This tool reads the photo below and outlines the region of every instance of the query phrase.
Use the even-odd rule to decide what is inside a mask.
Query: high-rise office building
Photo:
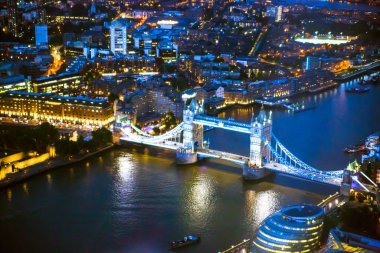
[[[94,1],[92,1],[91,6],[89,12],[89,14],[90,16],[96,14],[96,6]]]
[[[117,21],[113,21],[110,26],[110,49],[115,55],[118,54],[127,54],[127,27],[125,23]]]
[[[178,46],[176,43],[169,41],[161,41],[158,45],[156,49],[156,57],[158,57],[162,58],[165,62],[176,61],[176,60],[178,57]]]
[[[305,70],[309,70],[316,69],[320,68],[321,64],[320,58],[317,57],[307,56],[305,66]]]
[[[276,6],[276,11],[275,22],[280,22],[282,20],[283,10],[283,6],[279,5],[281,6]]]
[[[279,5],[280,6],[267,6],[267,9],[265,14],[267,17],[271,17],[274,18],[275,22],[280,22],[282,20],[283,16],[283,6]]]
[[[15,36],[16,37],[18,37],[18,26],[17,7],[17,0],[9,0],[7,1],[8,9],[8,26],[9,32]]]
[[[39,25],[35,25],[35,40],[36,46],[39,46],[48,45],[48,30],[47,25],[41,24]]]
[[[37,5],[37,23],[40,24],[45,24],[46,22],[46,11],[44,7],[44,1],[46,0],[38,0],[36,1]]]

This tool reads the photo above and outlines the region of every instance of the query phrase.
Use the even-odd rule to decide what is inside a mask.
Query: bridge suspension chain
[[[142,141],[149,143],[152,143],[164,141],[170,139],[174,139],[178,138],[178,136],[183,130],[183,123],[180,123],[179,125],[164,134],[158,136],[154,136],[147,134],[133,125],[131,125],[134,130],[138,129],[137,133],[138,132],[139,133],[143,132],[144,134],[144,136],[139,135],[135,134],[129,134],[129,136],[139,140]]]
[[[275,140],[276,144],[276,148],[277,150],[277,146],[280,151],[281,155],[274,149],[270,146],[271,152],[275,151],[276,156],[280,156],[276,158],[282,160],[286,164],[292,166],[292,162],[296,165],[298,165],[300,169],[302,169],[316,173],[321,174],[328,176],[338,176],[343,174],[343,170],[333,171],[324,171],[316,169],[302,161],[293,154],[277,139],[275,135],[272,134],[272,138]],[[287,161],[286,157],[289,157],[289,161]],[[282,154],[284,154],[286,158],[284,158]]]

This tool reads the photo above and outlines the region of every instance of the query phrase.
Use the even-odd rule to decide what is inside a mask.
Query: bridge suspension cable
[[[133,125],[131,125],[134,130],[136,130],[136,132],[141,133],[141,135],[135,134],[129,134],[128,133],[129,137],[133,138],[142,142],[151,143],[155,143],[177,138],[178,138],[180,134],[183,130],[183,123],[180,123],[179,125],[167,132],[163,134],[158,136],[154,136],[150,135],[139,129]]]
[[[275,153],[276,158],[287,164],[292,166],[293,161],[295,168],[298,164],[299,168],[301,168],[308,171],[312,172],[329,176],[340,176],[343,174],[343,170],[331,171],[325,171],[319,170],[305,163],[298,158],[287,149],[277,138],[273,133],[271,137],[275,140],[276,150],[275,150],[270,146],[271,151]],[[279,149],[280,153],[278,153],[277,149]],[[287,156],[289,159],[289,161],[287,161]]]

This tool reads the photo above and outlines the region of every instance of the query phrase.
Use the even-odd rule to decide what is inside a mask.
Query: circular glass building
[[[252,252],[313,252],[319,245],[323,224],[324,211],[322,207],[311,205],[303,205],[301,206],[292,206],[285,208],[280,211],[275,213],[264,220],[257,232],[253,242]]]

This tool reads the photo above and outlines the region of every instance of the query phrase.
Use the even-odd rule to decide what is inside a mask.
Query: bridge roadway
[[[354,78],[363,74],[368,71],[376,68],[380,66],[380,60],[373,62],[365,65],[360,68],[355,70],[354,72],[346,73],[347,74],[338,75],[335,79],[338,81],[344,81],[348,79]]]
[[[333,176],[328,176],[323,174],[323,170],[320,173],[312,171],[306,171],[302,169],[296,168],[292,166],[284,165],[280,163],[272,162],[264,164],[264,168],[275,172],[279,172],[301,178],[322,183],[339,186],[341,185],[341,179]]]
[[[121,141],[131,142],[139,144],[142,144],[150,146],[158,147],[167,149],[172,150],[176,150],[181,147],[182,147],[182,143],[170,141],[166,141],[154,142],[145,141],[144,139],[124,138],[120,138]]]
[[[198,115],[194,117],[194,123],[197,124],[208,126],[225,129],[238,132],[250,134],[251,125],[246,123],[239,122],[234,120],[224,119],[218,118],[202,115]]]
[[[197,152],[198,155],[202,157],[211,158],[216,158],[230,161],[234,163],[242,165],[248,161],[249,161],[249,157],[239,155],[226,152],[208,149],[198,149]]]
[[[312,171],[307,171],[307,173],[303,170],[295,167],[275,162],[265,163],[264,168],[270,170],[274,172],[278,172],[309,180],[340,186],[341,182],[339,178],[333,177],[334,176],[329,177],[321,173],[316,172]],[[199,149],[197,152],[201,157],[216,158],[229,161],[237,164],[242,165],[249,161],[249,157],[239,155],[226,152],[207,149]]]
[[[303,170],[295,167],[275,162],[265,163],[264,168],[270,170],[274,172],[278,172],[309,180],[325,183],[333,185],[340,186],[341,182],[339,178],[333,177],[334,176],[329,177],[321,173],[316,172],[312,171],[307,171],[307,173]],[[197,152],[201,157],[216,158],[229,161],[237,164],[242,165],[249,161],[249,157],[239,155],[221,151],[206,149],[199,149]]]

